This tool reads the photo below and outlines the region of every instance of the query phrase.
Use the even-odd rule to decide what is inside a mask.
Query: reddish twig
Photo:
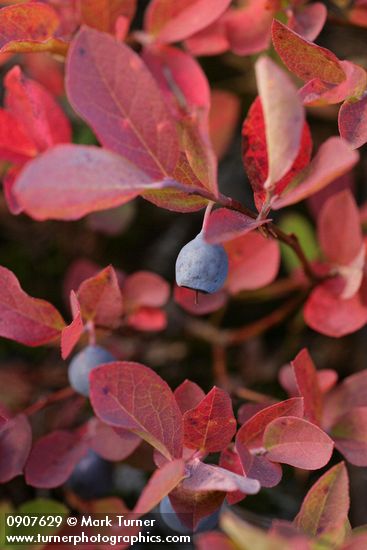
[[[21,412],[26,416],[30,416],[41,410],[45,407],[73,396],[77,394],[71,387],[67,387],[46,396],[42,397],[34,403]]]

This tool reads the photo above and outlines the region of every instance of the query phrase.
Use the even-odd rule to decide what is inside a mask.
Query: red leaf
[[[164,330],[167,325],[167,316],[165,312],[157,308],[144,307],[140,307],[129,315],[127,321],[129,326],[139,331],[157,331]]]
[[[327,8],[322,2],[316,2],[309,5],[302,5],[294,10],[287,25],[295,32],[310,41],[314,41],[321,31],[325,23],[327,16]]]
[[[257,86],[262,107],[265,126],[268,167],[267,179],[263,183],[263,187],[270,192],[280,180],[289,172],[297,158],[300,150],[305,118],[303,106],[298,96],[297,89],[288,75],[267,57],[262,57],[257,61],[255,66]],[[281,134],[283,139],[278,139]]]
[[[257,455],[256,452],[250,453],[250,452],[245,445],[238,441],[236,446],[242,465],[244,471],[248,476],[253,477],[258,480],[262,487],[271,488],[279,484],[282,478],[282,469],[280,465],[274,462],[272,462],[265,456],[260,455],[262,454]]]
[[[35,487],[42,488],[52,488],[60,486],[69,478],[77,464],[84,455],[87,449],[86,445],[77,434],[62,430],[52,432],[40,438],[34,445],[29,456],[25,469],[25,475],[26,483]]]
[[[322,408],[322,394],[319,386],[318,375],[314,364],[311,357],[306,349],[303,349],[296,357],[292,363],[296,380],[300,395],[303,397],[304,403],[304,415],[306,419],[315,424],[319,425],[321,420]]]
[[[168,385],[152,370],[141,364],[129,362],[115,362],[93,370],[90,377],[91,383],[91,402],[97,416],[105,423],[131,431],[152,445],[168,459],[172,457],[179,458],[182,451],[182,416],[174,397]]]
[[[118,153],[155,179],[159,180],[173,173],[179,158],[179,144],[177,128],[159,89],[151,74],[137,54],[127,46],[116,41],[113,37],[92,29],[84,28],[76,36],[71,46],[68,58],[66,84],[69,100],[75,109],[93,129],[101,143],[106,147]],[[114,61],[106,63],[106,59]]]
[[[73,321],[67,326],[63,330],[61,336],[61,354],[64,361],[70,354],[79,340],[84,331],[84,326],[81,314],[80,307],[78,300],[73,290],[71,292],[70,300],[73,306],[72,308],[73,312]]]
[[[353,166],[358,162],[359,156],[356,151],[352,151],[345,141],[337,137],[331,137],[322,144],[319,149],[308,168],[304,178],[297,186],[272,201],[271,207],[276,210],[301,201],[317,192],[342,175],[350,171]]]
[[[330,434],[334,440],[335,446],[344,457],[352,464],[359,466],[367,466],[367,407],[354,407],[338,419],[336,423],[332,428]]]
[[[187,467],[189,474],[182,483],[183,489],[198,492],[216,491],[227,492],[235,492],[240,491],[247,494],[255,494],[259,492],[260,486],[257,480],[249,478],[245,476],[236,474],[226,469],[217,466],[204,463],[198,459],[194,459]]]
[[[55,100],[54,96],[45,88],[37,82],[26,77],[22,72],[20,66],[14,66],[7,74],[4,81],[6,90],[5,104],[8,111],[12,113],[17,119],[21,121],[29,136],[35,144],[40,152],[45,150],[53,145],[61,143],[67,143],[71,141],[71,130],[70,123],[60,107]]]
[[[30,451],[32,442],[32,433],[30,425],[27,418],[23,415],[19,415],[7,420],[1,418],[0,429],[0,482],[5,483],[17,476],[23,473],[23,469]]]
[[[37,48],[37,43],[44,43],[53,36],[59,25],[59,19],[57,14],[52,7],[40,2],[27,2],[26,4],[10,6],[0,9],[0,25],[1,31],[0,45],[1,53],[9,51],[17,51],[17,48],[28,41],[36,43],[32,47]],[[29,45],[31,51],[32,44]]]
[[[182,414],[189,410],[194,408],[205,398],[205,394],[203,390],[195,383],[187,379],[175,389],[174,394],[176,400]]]
[[[13,162],[18,164],[22,164],[37,154],[37,149],[31,138],[27,135],[27,131],[22,122],[17,120],[13,115],[4,109],[0,109],[0,158],[9,162]]]
[[[241,426],[236,436],[236,446],[238,442],[250,449],[261,447],[263,442],[263,436],[268,424],[277,418],[289,416],[296,417],[302,417],[304,409],[303,406],[303,399],[297,397],[268,406],[257,413]]]
[[[275,14],[280,8],[280,0],[250,0],[244,3],[244,7],[237,10],[231,10],[228,14],[226,20],[227,34],[230,45],[230,49],[235,53],[242,56],[258,53],[267,49],[269,45],[271,37],[271,23]]]
[[[119,17],[125,17],[130,22],[134,16],[136,9],[137,0],[83,0],[80,4],[80,13],[82,22],[90,27],[106,32],[114,33],[116,26]]]
[[[326,82],[333,84],[338,84],[345,79],[345,73],[337,57],[330,51],[304,39],[294,32],[278,21],[274,20],[272,26],[273,43],[277,52],[289,70],[295,74],[304,81],[308,81],[314,78],[318,78]]]
[[[200,31],[190,36],[185,42],[185,46],[191,54],[197,57],[201,56],[216,55],[223,53],[229,50],[230,45],[227,34],[227,28],[226,23],[229,12],[227,11],[212,24]]]
[[[149,5],[145,13],[144,27],[147,32],[155,37],[160,43],[169,43],[181,41],[213,23],[226,9],[229,5],[231,0],[212,0],[209,6],[206,0],[183,0],[179,2],[168,2],[165,0],[152,0]]]
[[[169,46],[159,45],[152,45],[147,47],[143,51],[143,59],[155,78],[168,101],[174,115],[177,120],[184,119],[188,114],[196,120],[206,119],[209,111],[210,101],[210,87],[206,76],[203,70],[199,64],[192,56],[177,48]]]
[[[240,114],[240,101],[238,97],[232,93],[224,90],[214,89],[211,95],[211,105],[209,115],[209,125],[211,141],[216,155],[220,159],[225,155],[233,139]]]
[[[339,111],[338,120],[339,130],[341,137],[345,139],[350,145],[354,149],[361,147],[367,140],[367,95],[357,101],[353,100],[347,101],[344,102]]]
[[[228,470],[238,475],[243,476],[245,475],[243,467],[238,453],[232,445],[223,450],[220,456],[219,466]],[[246,497],[246,494],[240,491],[236,491],[232,492],[227,492],[226,499],[229,505],[232,505],[238,503]]]
[[[264,433],[264,445],[267,451],[267,457],[270,461],[285,463],[292,466],[308,470],[312,470],[321,468],[329,462],[333,451],[333,442],[328,435],[315,425],[303,419],[296,417],[289,416],[277,418],[272,421],[267,427]]]
[[[146,514],[150,511],[166,496],[175,488],[186,475],[185,468],[185,462],[181,459],[168,462],[160,469],[154,472],[140,496],[139,499],[134,508],[133,513],[141,516]]]
[[[93,211],[102,210],[123,204],[136,197],[144,188],[148,187],[152,180],[147,175],[120,156],[107,150],[92,146],[72,145],[59,145],[44,153],[26,165],[14,184],[13,193],[21,208],[29,215],[37,220],[54,219],[70,220],[79,218]]]
[[[94,276],[84,281],[80,286],[78,290],[77,295],[82,317],[85,322],[92,321],[98,326],[113,328],[119,325],[121,316],[123,311],[123,303],[122,296],[117,276],[111,265]]]
[[[306,324],[316,331],[331,337],[341,337],[354,332],[366,324],[367,320],[367,307],[359,292],[347,300],[340,297],[340,285],[336,279],[325,282],[315,288],[308,299],[304,309],[304,316]]]
[[[237,211],[230,210],[225,208],[218,208],[210,216],[204,228],[204,235],[207,242],[216,244],[225,242],[245,235],[249,233],[259,226],[266,224],[269,220],[257,220],[250,217]]]
[[[168,283],[160,276],[152,272],[146,271],[138,271],[126,278],[123,287],[123,296],[125,301],[126,299],[127,308],[140,306],[153,307],[151,308],[164,306],[167,302],[169,298],[170,290]]]
[[[274,240],[265,238],[257,232],[252,232],[242,237],[234,239],[225,245],[229,260],[229,271],[226,284],[228,289],[231,294],[235,294],[243,290],[251,290],[263,287],[272,282],[276,277],[279,269],[280,261],[280,252],[278,243]]]
[[[224,306],[227,301],[227,293],[223,290],[220,291],[213,294],[206,294],[200,293],[198,296],[196,302],[196,292],[188,288],[180,287],[176,285],[174,289],[174,299],[184,310],[193,315],[204,315],[216,311]]]
[[[112,427],[100,421],[96,418],[92,418],[88,423],[88,429],[86,439],[88,444],[98,455],[107,460],[112,461],[120,461],[125,459],[133,453],[141,443],[141,439],[134,434],[128,431]]]
[[[225,497],[225,492],[221,491],[198,491],[184,488],[184,481],[178,485],[178,486],[169,496],[169,500],[179,519],[183,524],[191,530],[195,530],[197,527],[201,519],[217,512],[222,504]]]
[[[184,443],[186,447],[193,449],[197,449],[203,452],[218,452],[225,448],[232,439],[236,431],[236,422],[233,413],[231,400],[229,396],[224,390],[214,387],[203,399],[196,407],[186,412],[183,417],[184,425]]]
[[[43,300],[32,298],[21,289],[19,282],[14,274],[0,265],[0,336],[16,341],[29,346],[38,346],[54,340],[59,336],[65,325],[61,316],[57,310],[49,303]]]
[[[246,172],[254,192],[256,206],[260,211],[266,195],[263,185],[268,177],[268,164],[267,147],[265,133],[265,125],[262,106],[259,96],[253,103],[244,122],[242,130],[242,137],[243,141],[242,148],[243,160]],[[308,124],[305,121],[298,155],[289,171],[276,185],[276,192],[280,194],[296,177],[309,163],[311,157],[312,147],[312,140]]]
[[[300,510],[294,521],[295,525],[306,534],[312,537],[325,536],[329,532],[341,527],[348,519],[349,503],[349,487],[348,476],[345,464],[341,462],[327,471],[318,480],[311,488],[307,494],[303,502]]]

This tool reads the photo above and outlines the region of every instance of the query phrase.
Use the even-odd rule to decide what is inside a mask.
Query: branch
[[[30,416],[34,414],[45,407],[62,400],[64,400],[77,394],[71,387],[66,387],[45,397],[41,397],[39,400],[32,404],[21,412],[25,415]]]

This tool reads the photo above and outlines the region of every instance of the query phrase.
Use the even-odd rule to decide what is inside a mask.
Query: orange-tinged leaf
[[[344,524],[348,517],[349,505],[349,487],[348,476],[345,464],[341,462],[327,471],[312,487],[307,494],[300,510],[294,521],[295,525],[305,533],[311,536],[317,536],[324,535]]]
[[[272,26],[273,43],[277,52],[289,70],[305,81],[316,78],[332,84],[338,84],[345,79],[345,73],[337,57],[330,51],[306,40],[275,19]]]
[[[60,335],[65,324],[61,316],[54,306],[44,300],[33,298],[23,291],[15,275],[9,270],[4,267],[0,266],[0,336],[16,341],[29,346],[38,346],[54,340]]]
[[[60,23],[58,15],[52,7],[44,3],[38,2],[28,2],[25,4],[8,6],[4,8],[0,9],[0,26],[1,30],[0,41],[0,51],[3,53],[9,51],[17,51],[17,46],[21,47],[22,43],[27,43],[31,52],[33,48],[42,47],[47,40],[53,37]]]
[[[182,451],[182,416],[172,392],[168,385],[153,371],[147,367],[138,363],[128,362],[114,362],[93,370],[90,377],[91,383],[91,402],[97,416],[105,423],[131,431],[149,443],[168,459],[175,458],[180,458]]]
[[[233,414],[232,405],[229,395],[224,390],[214,387],[195,408],[187,411],[184,415],[184,443],[187,447],[200,450],[204,452],[216,452],[225,448],[232,439],[236,430],[236,421]]]
[[[134,16],[136,10],[137,0],[83,0],[80,3],[80,13],[82,22],[90,27],[106,32],[114,33],[118,18],[122,16],[131,21]]]

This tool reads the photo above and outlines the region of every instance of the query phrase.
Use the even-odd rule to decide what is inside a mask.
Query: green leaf
[[[297,237],[308,260],[312,261],[318,258],[319,254],[319,248],[317,242],[315,231],[311,223],[303,215],[293,212],[282,217],[279,225],[282,230],[287,233],[294,233]],[[290,273],[301,265],[298,258],[291,248],[286,245],[281,243],[281,254],[286,270]]]

